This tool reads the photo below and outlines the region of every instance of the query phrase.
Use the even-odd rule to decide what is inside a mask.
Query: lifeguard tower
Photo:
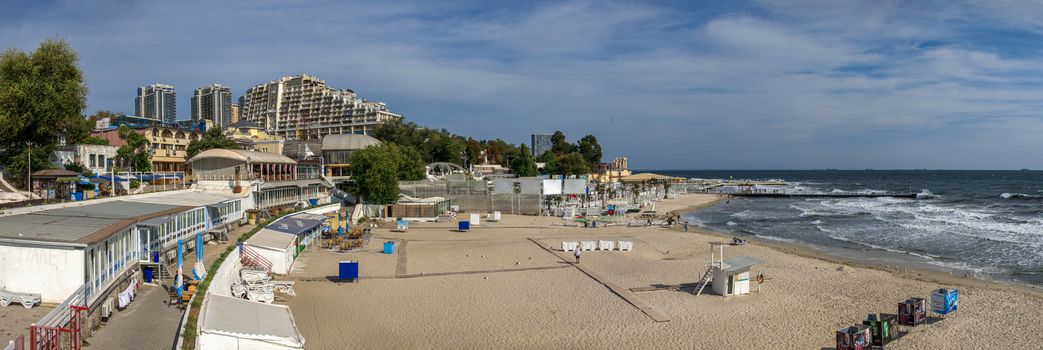
[[[725,260],[723,254],[723,247],[730,243],[718,242],[710,242],[711,250],[710,260],[706,271],[700,280],[696,287],[696,295],[700,295],[707,285],[712,283],[714,292],[724,296],[747,294],[750,292],[750,268],[762,261],[748,256],[743,256]]]

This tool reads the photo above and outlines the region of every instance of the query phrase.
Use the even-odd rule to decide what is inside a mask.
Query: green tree
[[[84,144],[95,145],[110,145],[110,142],[106,139],[101,138],[93,136],[88,136],[88,137],[81,141],[80,143]]]
[[[576,146],[568,142],[563,132],[559,131],[555,131],[552,135],[551,139],[552,141],[552,146],[551,150],[559,156],[574,152],[576,148]]]
[[[418,181],[422,180],[426,177],[425,164],[418,153],[414,148],[407,146],[398,146],[393,144],[389,144],[397,164],[397,180],[402,181]]]
[[[442,136],[438,138],[432,155],[435,162],[450,162],[460,164],[462,164],[466,146],[465,143],[460,140],[450,136]]]
[[[554,161],[557,159],[557,155],[552,151],[547,151],[542,154],[543,155],[538,156],[536,160],[539,162],[549,163]]]
[[[355,151],[351,154],[349,173],[353,182],[352,191],[364,202],[374,204],[390,204],[396,202],[399,194],[398,181],[399,166],[396,153],[393,144],[379,144]]]
[[[220,127],[214,127],[207,130],[204,134],[202,138],[190,142],[187,148],[186,152],[189,159],[202,152],[209,149],[239,149],[239,145],[233,140],[225,135],[223,131]]]
[[[125,125],[121,125],[118,131],[119,137],[126,143],[117,150],[117,155],[114,160],[117,163],[125,170],[144,172],[151,171],[151,167],[150,156],[148,147],[149,143],[145,136],[128,127]]]
[[[95,174],[88,168],[79,163],[73,162],[71,163],[67,163],[63,165],[64,169],[76,172],[84,176],[89,177]]]
[[[512,159],[510,168],[512,172],[522,177],[529,177],[538,175],[535,162],[532,157],[529,149],[525,144],[521,144],[516,154],[515,158]]]
[[[592,170],[582,155],[575,153],[570,153],[556,159],[548,164],[553,164],[547,166],[552,167],[553,171],[551,174],[576,175],[589,174]]]
[[[80,134],[79,130],[83,123],[81,113],[85,106],[86,87],[83,82],[83,75],[77,65],[77,55],[65,41],[48,39],[42,42],[37,49],[29,53],[11,48],[0,54],[0,162],[14,174],[27,174],[29,165],[27,158],[32,147],[33,170],[48,167],[48,157],[63,135],[74,133]]]
[[[479,141],[472,139],[468,139],[466,142],[466,152],[468,164],[480,164],[482,161],[482,155],[483,149],[482,145]]]
[[[578,141],[578,152],[582,155],[589,165],[593,166],[601,163],[602,154],[602,150],[595,136],[591,135],[587,135]]]

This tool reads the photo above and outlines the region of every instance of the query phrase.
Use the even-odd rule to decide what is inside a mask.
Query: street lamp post
[[[32,166],[31,162],[32,142],[26,142],[26,143],[28,147],[28,171],[27,175],[28,179],[27,182],[27,186],[29,190],[30,195],[29,198],[32,199],[32,193],[33,193],[31,173],[32,173],[31,166]]]

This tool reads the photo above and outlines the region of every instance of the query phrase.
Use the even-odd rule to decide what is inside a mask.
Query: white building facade
[[[300,140],[317,140],[326,135],[337,134],[370,134],[376,125],[401,119],[401,116],[390,112],[384,103],[368,101],[358,97],[354,91],[347,89],[335,89],[326,85],[324,81],[309,75],[304,74],[292,77],[285,77],[249,88],[240,100],[239,118],[259,124],[267,130],[287,139]]]

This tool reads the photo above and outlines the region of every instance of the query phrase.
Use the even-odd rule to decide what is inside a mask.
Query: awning
[[[327,219],[324,215],[304,214],[298,214],[296,215],[282,218],[266,226],[266,228],[275,231],[297,235],[301,234],[321,226]]]
[[[286,348],[303,349],[306,341],[297,328],[289,307],[281,305],[267,304],[215,294],[209,294],[206,299],[200,324],[200,332],[204,334],[211,334],[227,336],[275,345]],[[214,346],[217,344],[201,344],[205,348]]]

